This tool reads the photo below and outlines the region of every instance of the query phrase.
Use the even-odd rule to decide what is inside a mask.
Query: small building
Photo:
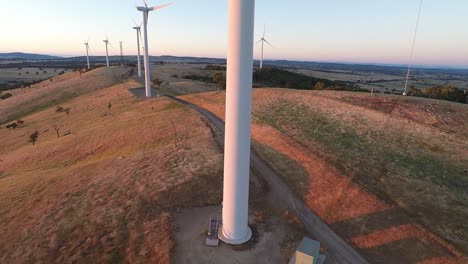
[[[325,260],[325,256],[321,255],[320,254],[319,249],[320,251],[320,243],[314,240],[304,237],[294,254],[289,263],[290,264],[319,264],[324,263]]]

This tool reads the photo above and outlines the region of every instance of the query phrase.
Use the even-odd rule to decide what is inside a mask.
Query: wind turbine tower
[[[90,65],[89,54],[89,41],[88,41],[85,43],[84,44],[86,48],[87,60],[87,66],[88,70],[90,69]]]
[[[124,42],[120,41],[120,59],[122,65],[123,63],[123,43]]]
[[[261,56],[260,65],[260,69],[263,68],[264,52],[264,43],[266,43],[272,47],[272,46],[265,38],[265,26],[264,29],[263,36],[257,43],[261,42]]]
[[[161,5],[160,6],[148,7],[145,1],[143,1],[143,2],[145,6],[143,6],[137,7],[137,10],[142,12],[143,14],[143,26],[144,56],[145,78],[145,85],[146,97],[150,97],[152,96],[151,87],[150,66],[149,62],[148,45],[148,16],[150,11],[154,11],[168,6],[172,4],[172,3]]]
[[[109,67],[109,63],[108,50],[109,40],[108,42],[108,38],[106,35],[106,39],[102,41],[105,43],[106,51],[106,66]]]
[[[226,100],[224,170],[222,221],[222,227],[218,235],[221,240],[228,244],[242,244],[251,240],[252,232],[248,225],[248,206],[249,184],[251,102],[253,66],[254,26],[254,18],[255,0],[228,0],[227,79]]]
[[[141,24],[139,27],[135,22],[136,26],[132,28],[135,29],[137,33],[137,61],[138,73],[138,77],[142,77],[141,66],[141,62],[140,47],[141,29]]]

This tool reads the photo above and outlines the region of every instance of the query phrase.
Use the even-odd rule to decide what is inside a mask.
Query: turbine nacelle
[[[136,9],[139,11],[145,12],[149,12],[150,11],[148,7],[140,7],[142,6],[138,7],[137,5]]]
[[[170,3],[158,6],[148,7],[146,4],[146,2],[144,2],[145,6],[138,6],[135,8],[139,11],[144,12],[148,12],[164,8],[165,7],[172,5],[174,3]]]

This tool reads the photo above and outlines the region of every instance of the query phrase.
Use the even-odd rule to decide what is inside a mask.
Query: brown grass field
[[[129,69],[122,67],[98,68],[83,74],[69,72],[25,89],[12,90],[13,96],[0,102],[0,231],[0,263],[168,263],[173,260],[174,242],[174,214],[177,208],[189,208],[220,204],[222,192],[222,153],[213,139],[209,128],[196,112],[164,98],[144,100],[132,96],[128,89],[141,87],[140,83],[129,77]],[[468,213],[467,195],[468,133],[467,105],[418,98],[329,91],[300,91],[281,89],[254,89],[252,135],[254,150],[283,175],[286,182],[306,204],[371,263],[464,263],[468,249],[467,223]],[[181,79],[182,74],[203,73],[203,65],[178,65],[157,68],[154,75],[166,81],[161,90],[175,95],[197,93],[180,97],[206,108],[224,120],[225,92],[206,92],[217,88],[212,85]],[[285,212],[274,212],[264,204],[261,184],[251,183],[251,210],[257,224],[267,227],[268,217],[282,218]],[[304,232],[294,216],[286,214],[294,236],[283,238],[281,246],[282,260],[287,261]],[[15,129],[7,129],[4,125],[19,119],[25,121]],[[35,130],[40,133],[34,146],[27,140]],[[55,111],[58,105],[68,110],[69,114]]]
[[[0,232],[2,236],[0,243],[0,263],[46,263],[81,262],[117,263],[122,261],[136,263],[169,263],[173,244],[171,237],[171,213],[174,208],[218,204],[220,200],[220,189],[206,190],[202,188],[208,182],[220,177],[222,155],[211,138],[210,131],[196,113],[165,99],[142,101],[132,97],[126,89],[140,85],[132,81],[105,87],[110,83],[101,77],[91,78],[87,79],[91,88],[93,82],[98,82],[101,90],[66,101],[62,106],[70,109],[70,115],[55,112],[55,105],[22,118],[25,123],[14,130],[0,128]],[[28,142],[28,137],[36,129],[40,134],[35,146]],[[35,90],[29,95],[15,97],[32,104]],[[75,76],[70,76],[69,85],[81,81]],[[13,109],[4,100],[1,105],[2,109]],[[58,138],[53,127],[58,127],[62,136]],[[89,74],[100,75],[102,69]],[[63,137],[66,130],[72,133]],[[113,105],[108,109],[109,102]]]
[[[464,172],[468,163],[468,117],[466,113],[468,109],[465,105],[416,98],[337,92],[298,91],[279,89],[254,89],[252,134],[255,150],[269,162],[271,166],[284,174],[285,180],[309,206],[339,234],[355,247],[372,263],[453,263],[463,262],[468,249],[467,230],[468,207],[466,196],[467,176]],[[181,97],[214,112],[219,118],[224,118],[224,93],[211,92]],[[295,163],[283,164],[282,156],[290,157]]]
[[[42,80],[57,76],[60,72],[64,71],[68,71],[67,69],[59,68],[40,68],[26,67],[21,69],[15,68],[0,68],[0,85],[9,83],[13,81],[16,82],[22,81],[26,82]]]

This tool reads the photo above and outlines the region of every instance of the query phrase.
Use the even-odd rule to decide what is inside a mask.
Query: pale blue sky
[[[413,31],[415,25],[419,0],[292,0],[288,1],[266,0],[256,0],[256,28],[255,39],[259,39],[266,23],[268,39],[275,48],[266,47],[264,56],[268,59],[285,59],[321,61],[385,63],[408,63]],[[0,0],[0,52],[18,51],[71,56],[84,54],[84,43],[90,36],[90,47],[93,55],[104,55],[103,40],[107,34],[114,47],[110,54],[119,54],[118,41],[124,41],[124,54],[136,54],[136,34],[131,27],[133,23],[129,17],[141,22],[141,15],[134,7],[142,1],[130,0],[82,0],[78,1],[64,0]],[[149,27],[150,51],[151,55],[165,54],[194,56],[225,57],[227,0],[174,0],[174,5],[150,14]],[[414,60],[418,64],[468,66],[468,0],[424,0]],[[167,2],[148,0],[149,6]],[[255,56],[259,57],[260,45],[256,45]]]

